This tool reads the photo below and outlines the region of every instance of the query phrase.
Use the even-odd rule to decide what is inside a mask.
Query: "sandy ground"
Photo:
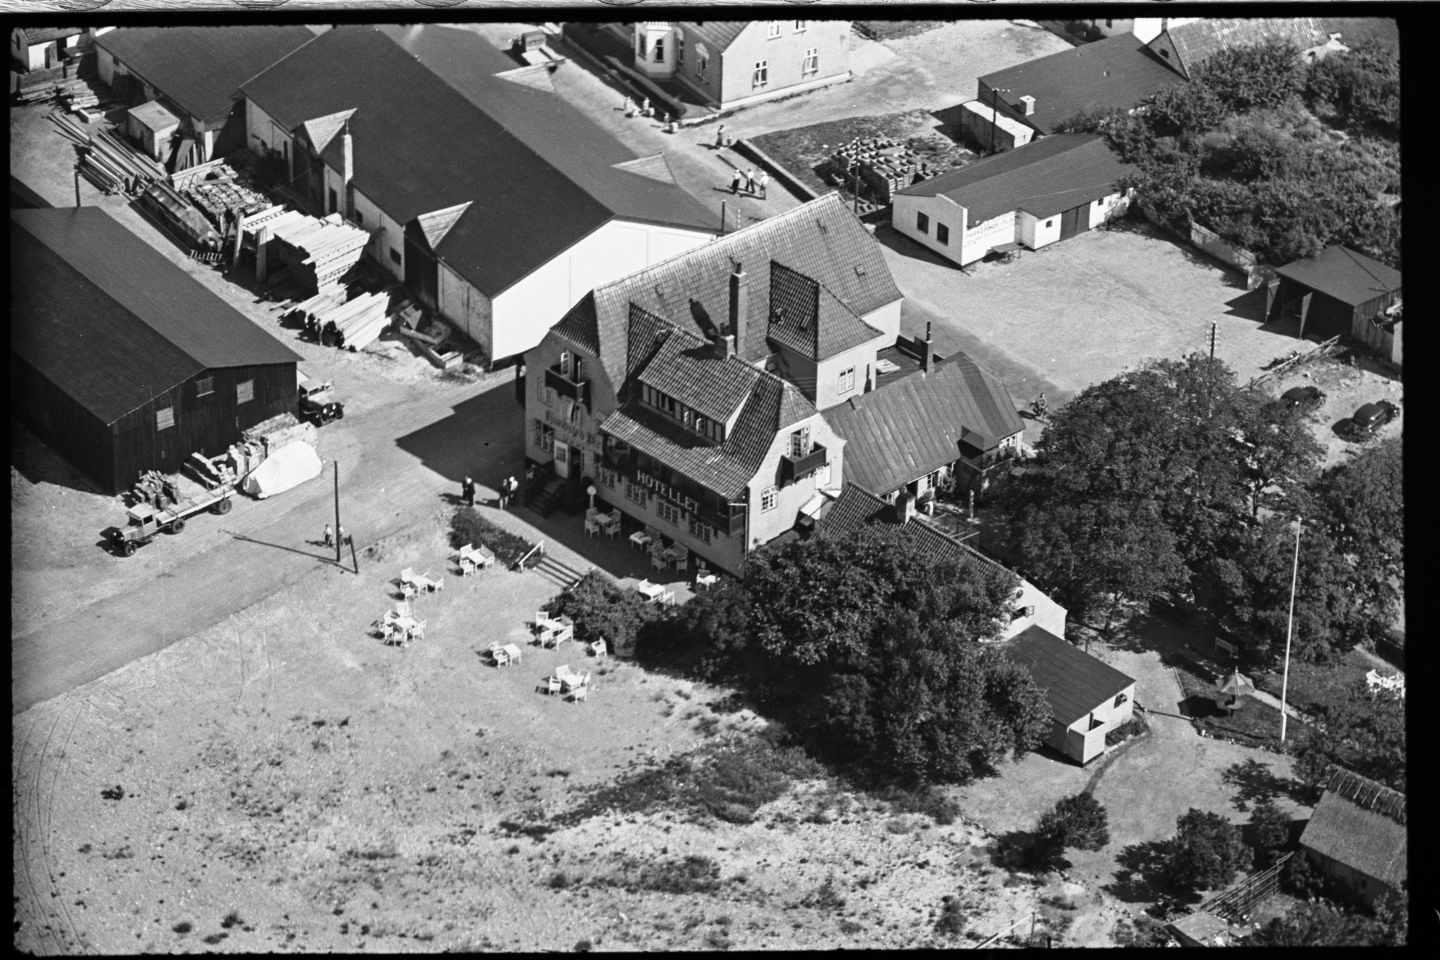
[[[1292,387],[1310,385],[1318,387],[1325,393],[1325,402],[1308,416],[1315,436],[1325,449],[1323,466],[1333,466],[1352,458],[1361,451],[1385,438],[1402,435],[1404,419],[1403,386],[1398,375],[1384,371],[1373,359],[1361,354],[1356,367],[1331,357],[1307,364],[1282,376],[1265,382],[1265,388],[1277,396]],[[1371,439],[1358,443],[1343,439],[1335,430],[1339,425],[1350,418],[1360,405],[1387,399],[1400,407],[1401,413],[1395,420],[1381,428]]]
[[[490,571],[414,601],[429,636],[402,651],[367,636],[367,624],[391,602],[388,578],[402,566],[439,568],[445,552],[438,513],[425,529],[380,543],[357,576],[322,568],[216,626],[16,716],[12,745],[17,948],[29,951],[389,951],[444,949],[567,949],[583,938],[603,949],[689,947],[726,942],[738,947],[914,946],[928,944],[942,895],[963,894],[976,940],[1028,914],[1039,892],[1028,885],[1006,889],[979,851],[985,835],[971,823],[939,827],[916,815],[894,815],[872,799],[809,787],[765,809],[754,825],[720,827],[667,814],[595,815],[537,840],[512,834],[501,821],[556,822],[593,786],[731,731],[751,731],[761,723],[748,713],[718,715],[706,705],[720,692],[647,673],[627,663],[528,647],[521,666],[496,670],[478,655],[493,640],[524,642],[527,620],[557,589],[541,575]],[[719,867],[719,888],[698,894],[628,893],[614,884],[628,857],[653,862],[690,855],[710,856]],[[560,661],[594,670],[598,685],[590,703],[574,704],[536,694],[533,684]],[[571,882],[564,890],[550,886],[562,870]],[[100,791],[117,786],[124,798],[107,800]]]

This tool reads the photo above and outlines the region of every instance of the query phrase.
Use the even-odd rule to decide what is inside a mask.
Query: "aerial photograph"
[[[921,20],[837,19],[890,12],[879,6],[657,7],[720,19],[635,21],[629,5],[478,7],[424,1],[396,10],[241,2],[239,11],[161,17],[93,2],[10,16],[12,948],[23,955],[1405,946],[1429,941],[1432,903],[1409,904],[1405,649],[1399,20],[1342,3],[1253,8],[1128,4],[1117,18],[1048,19],[1103,6],[908,6]]]

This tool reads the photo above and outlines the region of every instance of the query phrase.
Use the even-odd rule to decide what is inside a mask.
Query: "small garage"
[[[127,133],[150,157],[162,162],[166,159],[171,141],[178,129],[180,121],[176,116],[154,99],[127,110],[126,123]]]
[[[1323,338],[1343,334],[1365,340],[1365,327],[1386,314],[1401,297],[1401,273],[1392,267],[1343,246],[1335,245],[1315,256],[1294,261],[1276,270],[1277,280],[1271,291],[1269,318],[1296,321],[1300,337],[1309,334]]]

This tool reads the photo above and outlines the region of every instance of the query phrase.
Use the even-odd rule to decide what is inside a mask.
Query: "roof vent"
[[[862,277],[866,275],[866,270],[864,266],[858,264],[854,266],[854,270],[857,276],[861,276]]]

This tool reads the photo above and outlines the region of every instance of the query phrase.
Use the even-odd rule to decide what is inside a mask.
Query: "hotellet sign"
[[[698,502],[693,498],[684,495],[676,488],[662,482],[646,472],[636,470],[636,479],[644,486],[691,513],[698,512]]]
[[[587,431],[571,424],[563,417],[548,408],[545,412],[545,421],[568,443],[575,446],[584,446],[593,450],[599,450],[599,437],[594,431]]]

